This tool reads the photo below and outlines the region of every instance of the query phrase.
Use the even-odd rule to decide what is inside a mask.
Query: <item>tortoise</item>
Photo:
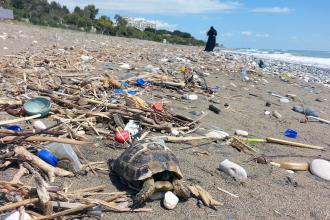
[[[125,150],[117,159],[110,162],[110,166],[111,170],[118,174],[130,187],[135,189],[140,190],[133,199],[133,207],[141,207],[153,193],[159,191],[172,191],[180,198],[186,200],[190,197],[190,191],[181,183],[183,176],[180,169],[178,160],[172,151],[161,142],[143,142],[132,146]]]

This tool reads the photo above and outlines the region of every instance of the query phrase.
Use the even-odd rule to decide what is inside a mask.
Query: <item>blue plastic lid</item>
[[[137,85],[142,87],[143,85],[144,87],[145,81],[145,80],[141,78],[142,79],[137,79],[136,82]]]
[[[12,125],[6,125],[2,126],[9,130],[16,131],[21,131],[24,129],[19,125],[14,125],[16,124]]]
[[[284,136],[291,138],[296,138],[298,134],[297,132],[291,129],[287,129],[284,133]]]
[[[38,150],[37,156],[49,164],[55,167],[57,166],[58,162],[58,158],[52,153],[50,151],[46,149],[40,149],[42,150]]]
[[[137,91],[135,90],[128,90],[128,94],[133,95],[137,94]]]

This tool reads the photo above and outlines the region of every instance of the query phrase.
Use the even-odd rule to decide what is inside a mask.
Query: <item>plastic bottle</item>
[[[56,167],[58,163],[58,159],[50,150],[46,149],[42,149],[38,150],[37,156],[49,164],[55,167]]]
[[[82,164],[81,164],[79,159],[76,154],[72,148],[72,145],[54,142],[49,144],[44,147],[45,148],[52,152],[59,160],[63,160],[65,159],[69,160],[72,164],[75,171],[76,172],[80,171],[82,167]]]

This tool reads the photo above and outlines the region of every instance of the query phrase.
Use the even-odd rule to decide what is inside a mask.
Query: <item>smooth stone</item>
[[[170,209],[170,210],[175,208],[177,205],[179,201],[179,199],[175,194],[170,191],[169,191],[165,193],[165,197],[164,198],[163,203],[165,207],[165,208]]]
[[[47,129],[47,126],[40,120],[35,120],[33,123],[33,127],[38,130],[43,130]]]
[[[244,182],[247,178],[247,174],[244,168],[235,163],[230,161],[227,159],[225,159],[225,160],[221,162],[219,166],[219,170],[220,170],[235,178],[235,180]]]
[[[272,115],[277,118],[280,119],[282,116],[279,112],[275,110]]]
[[[82,55],[81,58],[82,61],[87,62],[92,60],[94,58],[91,56]]]
[[[172,129],[171,132],[172,135],[177,136],[181,133],[177,130],[175,129]]]
[[[193,111],[189,112],[189,113],[195,116],[201,116],[202,114],[202,112],[200,111]]]
[[[270,115],[272,113],[269,111],[265,111],[264,114],[266,115]]]
[[[183,95],[183,98],[187,100],[197,100],[198,98],[199,97],[195,94],[187,94]]]
[[[80,130],[76,132],[77,135],[82,136],[86,134],[84,130]]]
[[[126,63],[122,63],[124,64],[120,65],[121,68],[126,69],[131,69],[131,65]]]
[[[316,159],[311,162],[309,167],[310,171],[312,174],[317,176],[323,179],[330,181],[330,162],[322,159]]]
[[[230,135],[227,133],[222,131],[216,130],[212,130],[208,132],[205,135],[205,136],[210,138],[219,139],[219,140],[227,138]]]
[[[283,96],[280,100],[280,102],[285,103],[289,103],[290,101],[288,98],[284,97]]]
[[[248,132],[246,131],[237,129],[235,132],[235,134],[241,136],[246,136],[244,137],[248,136]]]

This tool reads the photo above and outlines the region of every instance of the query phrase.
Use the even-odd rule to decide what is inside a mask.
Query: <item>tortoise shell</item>
[[[172,151],[167,147],[163,144],[157,143],[142,143],[133,146],[129,148],[125,151],[113,162],[112,166],[112,170],[128,181],[142,181],[153,176],[153,175],[167,171],[174,173],[177,178],[180,179],[183,177],[181,170],[180,170],[178,161],[176,157]]]

